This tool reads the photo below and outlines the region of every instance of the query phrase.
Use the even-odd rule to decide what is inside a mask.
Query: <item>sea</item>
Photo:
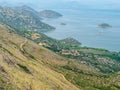
[[[51,31],[44,33],[50,37],[60,40],[69,37],[75,38],[77,40],[82,43],[82,46],[92,47],[95,48],[99,48],[106,49],[110,51],[116,52],[120,52],[120,10],[98,9],[78,9],[80,10],[58,9],[54,11],[56,11],[62,14],[64,16],[56,19],[45,19],[42,21],[52,26],[56,27],[56,29],[52,31]],[[112,26],[111,28],[102,28],[98,27],[99,24],[103,24],[101,23],[106,23]],[[61,23],[65,23],[67,25],[61,25]]]

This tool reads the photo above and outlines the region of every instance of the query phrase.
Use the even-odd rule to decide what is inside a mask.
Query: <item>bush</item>
[[[29,54],[29,57],[33,59],[35,59],[35,57],[33,55]]]
[[[25,66],[20,64],[16,64],[21,68],[27,73],[31,73],[29,69]]]

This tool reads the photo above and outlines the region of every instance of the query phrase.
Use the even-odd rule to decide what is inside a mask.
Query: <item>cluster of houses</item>
[[[69,55],[76,56],[80,56],[80,53],[76,50],[66,50],[62,49],[61,54],[64,55]]]

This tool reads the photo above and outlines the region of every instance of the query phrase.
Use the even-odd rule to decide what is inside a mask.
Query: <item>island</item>
[[[63,16],[63,15],[55,11],[49,10],[44,10],[40,12],[40,16],[43,18],[58,18]]]
[[[103,24],[99,24],[98,27],[103,28],[108,28],[112,27],[112,26],[106,23],[101,23]]]
[[[60,23],[60,25],[66,25],[66,23]]]

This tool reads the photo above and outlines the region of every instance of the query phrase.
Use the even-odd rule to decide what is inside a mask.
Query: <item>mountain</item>
[[[56,55],[56,53],[46,48],[45,48],[41,45],[36,44],[34,40],[32,41],[17,34],[15,29],[3,24],[1,24],[0,27],[0,61],[1,59],[0,67],[0,89],[15,90],[26,90],[24,89],[31,90],[68,90],[66,89],[75,90],[119,90],[120,88],[119,79],[120,81],[120,55],[119,53],[111,52],[108,51],[103,49],[98,49],[83,47],[68,49],[64,48],[62,49],[64,53],[63,52],[62,54],[60,50]],[[69,40],[69,42],[73,41],[75,39],[70,38],[66,38],[68,39],[62,40],[62,42],[64,41]],[[59,43],[59,41],[57,41],[57,42],[53,40],[54,43]],[[49,41],[49,37],[47,37],[46,40],[48,39]],[[78,42],[76,42],[72,44],[76,44]],[[69,52],[69,55],[65,54]],[[77,56],[76,53],[80,53]]]
[[[2,7],[0,8],[0,12],[1,18],[0,16],[1,23],[5,23],[4,24],[0,24],[0,90],[120,90],[120,53],[116,52],[111,52],[107,50],[103,49],[94,48],[86,47],[82,47],[80,42],[70,37],[62,40],[57,40],[49,37],[38,31],[39,29],[35,30],[31,30],[32,26],[30,25],[33,25],[29,21],[28,17],[32,18],[29,20],[43,20],[39,16],[37,12],[27,6],[21,6],[23,7],[12,8],[6,7]],[[40,27],[35,23],[33,24],[37,27]],[[24,27],[24,30],[19,28]],[[17,20],[13,20],[17,18],[20,18]],[[25,25],[21,24],[20,23],[25,23],[23,24]],[[17,22],[17,27],[16,25]]]
[[[53,66],[63,64],[65,63],[64,59],[50,51],[38,45],[33,42],[14,33],[13,29],[8,26],[4,25],[0,25],[0,66],[0,90],[69,90],[79,90],[78,88],[65,79],[65,78],[62,74],[58,72],[53,69]]]
[[[40,17],[38,12],[33,9],[29,7],[24,5],[25,6],[10,8],[12,7],[0,7],[0,22],[4,23],[14,28],[19,31],[21,30],[25,31],[23,30],[34,30],[38,31],[43,32],[51,30],[54,30],[55,28],[49,25],[42,22],[41,19],[42,21],[41,17]]]
[[[50,10],[44,10],[40,12],[40,16],[44,18],[58,18],[63,16],[63,15],[57,12]]]

